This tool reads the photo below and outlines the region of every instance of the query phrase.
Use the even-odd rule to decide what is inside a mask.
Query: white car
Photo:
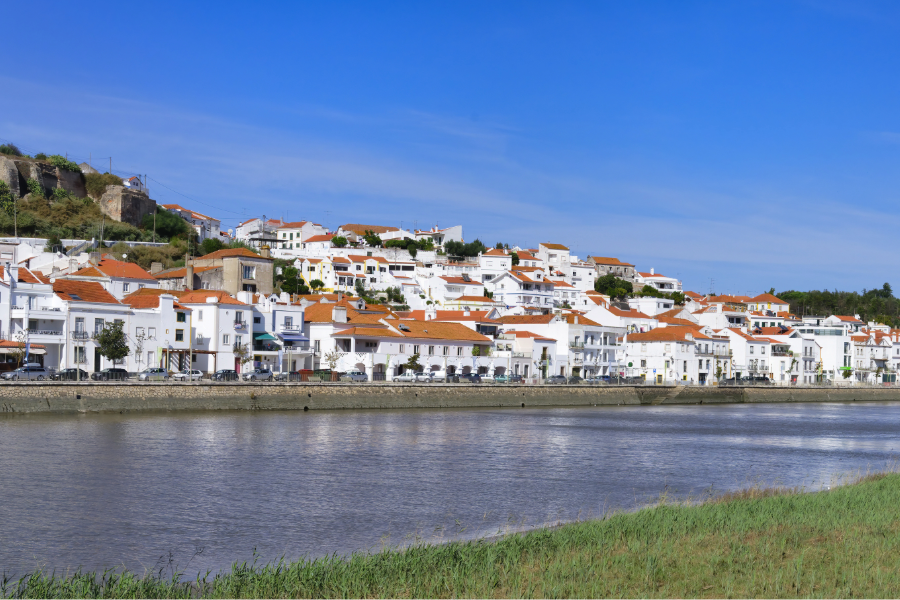
[[[199,370],[183,370],[174,374],[173,377],[176,381],[187,381],[202,380],[203,372]]]
[[[432,374],[431,382],[446,382],[447,378],[447,374],[446,371],[441,370],[430,373]]]
[[[345,381],[356,382],[368,382],[368,377],[366,373],[358,371],[351,371],[344,374],[341,379]]]
[[[242,374],[242,379],[245,381],[274,381],[274,376],[271,370],[266,368],[259,368]]]
[[[401,374],[393,377],[392,382],[416,382],[416,374],[410,371],[406,372]]]
[[[415,382],[433,382],[433,372],[416,372],[415,375]]]

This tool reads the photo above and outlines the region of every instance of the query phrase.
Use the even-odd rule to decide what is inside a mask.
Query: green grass
[[[665,503],[635,512],[487,541],[411,547],[404,550],[265,565],[235,564],[229,572],[192,581],[157,576],[139,577],[131,573],[79,574],[63,577],[38,573],[4,584],[3,595],[21,597],[329,597],[685,597],[900,597],[900,474],[882,474],[864,478],[861,482],[819,493],[754,489],[696,505]]]

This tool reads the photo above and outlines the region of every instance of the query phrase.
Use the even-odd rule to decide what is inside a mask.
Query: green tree
[[[123,329],[123,322],[119,321],[115,321],[107,323],[97,337],[100,354],[110,360],[117,361],[122,360],[130,354],[130,349],[127,343],[127,337]]]
[[[382,241],[380,237],[374,232],[370,230],[366,230],[363,238],[367,246],[374,247],[382,247]]]
[[[346,247],[348,243],[347,239],[342,236],[334,236],[331,240],[332,245],[336,247]]]
[[[26,184],[29,192],[34,198],[45,198],[43,189],[40,184],[36,179],[28,179]]]
[[[607,295],[611,297],[624,297],[633,294],[633,287],[632,283],[618,278],[612,274],[608,274],[598,278],[595,282],[595,290],[599,293]]]
[[[0,181],[0,210],[1,210],[9,215],[13,214],[15,208],[14,204],[16,199],[13,198],[11,191],[5,181]]]
[[[94,173],[89,173],[84,175],[85,179],[86,190],[89,196],[95,199],[100,199],[109,185],[123,185],[123,180],[119,177],[115,175],[107,173],[102,174]]]
[[[8,143],[0,145],[0,154],[11,156],[15,156],[19,157],[24,155],[22,153],[16,145],[12,143]]]
[[[513,266],[518,265],[520,261],[517,252],[512,252],[510,255],[512,259],[512,263],[511,263]]]
[[[227,248],[226,244],[217,238],[205,238],[200,244],[200,251],[202,255],[210,254],[219,250]]]
[[[300,274],[300,270],[293,266],[283,267],[281,278],[281,287],[282,291],[292,294],[299,294],[304,295],[309,294],[310,290],[306,283]]]
[[[422,371],[423,367],[419,362],[420,355],[417,353],[412,355],[404,365],[405,368],[414,372],[418,372]]]
[[[180,238],[187,239],[193,231],[190,225],[181,217],[160,207],[157,207],[155,225],[155,229],[158,239],[163,239]],[[152,231],[154,228],[154,215],[145,215],[142,222],[142,226],[145,230]]]
[[[310,288],[315,291],[321,290],[325,287],[325,283],[319,279],[314,279],[309,282]]]

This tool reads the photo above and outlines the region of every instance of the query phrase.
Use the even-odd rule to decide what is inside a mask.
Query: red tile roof
[[[332,234],[316,235],[310,237],[303,241],[303,243],[318,242],[322,242],[331,241],[336,234]]]
[[[53,290],[56,295],[63,300],[115,304],[122,304],[108,292],[98,282],[69,280],[65,279],[58,279],[53,282]]]
[[[71,274],[77,276],[104,277],[112,277],[129,279],[148,280],[152,281],[155,277],[135,263],[119,261],[111,259],[102,259],[96,267],[92,265]]]
[[[224,291],[214,290],[196,290],[186,292],[179,298],[180,304],[203,304],[207,303],[207,299],[212,297],[216,298],[216,303],[221,304],[249,306],[244,303],[239,301]]]
[[[220,259],[229,257],[240,256],[251,258],[264,258],[259,255],[246,248],[235,248],[233,249],[222,249],[200,257],[196,260],[207,260]]]

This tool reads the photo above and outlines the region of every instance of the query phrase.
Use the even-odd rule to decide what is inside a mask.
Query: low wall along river
[[[69,413],[196,410],[314,410],[359,409],[514,407],[555,407],[570,406],[804,402],[900,401],[900,388],[826,388],[655,386],[603,386],[427,384],[355,384],[239,383],[182,384],[164,383],[65,383],[35,382],[0,386],[0,413]]]

